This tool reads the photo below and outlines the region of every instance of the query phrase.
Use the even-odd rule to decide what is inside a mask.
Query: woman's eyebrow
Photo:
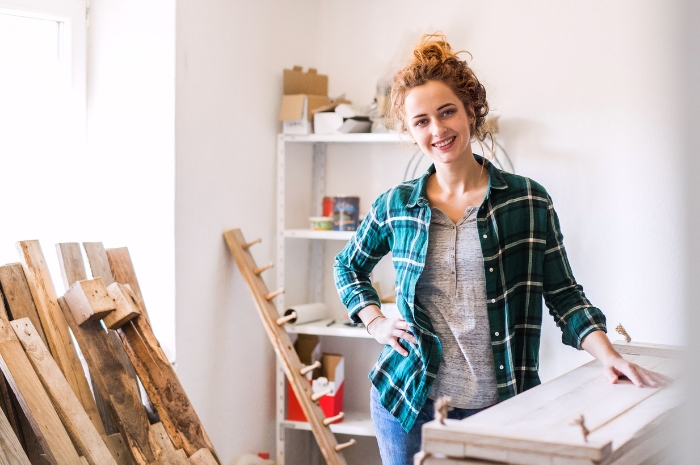
[[[453,103],[446,103],[438,108],[437,110],[438,112],[445,108],[449,106],[455,106],[455,104]],[[424,114],[419,114],[412,117],[412,119],[416,119],[416,118],[428,116],[427,115],[427,114],[422,113]]]

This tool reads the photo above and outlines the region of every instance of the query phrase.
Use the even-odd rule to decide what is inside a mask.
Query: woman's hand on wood
[[[372,321],[367,327],[367,331],[381,344],[389,345],[395,349],[401,356],[408,356],[408,351],[400,344],[399,340],[402,339],[415,345],[417,342],[414,336],[410,331],[408,323],[402,317],[394,317],[388,318],[381,316]]]
[[[661,374],[644,368],[619,356],[607,360],[604,364],[604,374],[611,383],[616,384],[622,375],[627,378],[638,387],[645,387],[643,386],[655,387],[664,386],[670,383],[672,379]]]
[[[644,368],[634,363],[624,359],[614,348],[605,334],[601,331],[593,331],[584,338],[580,346],[592,355],[602,363],[604,368],[604,373],[608,380],[614,384],[618,382],[619,378],[623,376],[627,378],[634,384],[639,387],[649,386],[654,387],[664,386],[670,383],[672,379],[663,375]]]

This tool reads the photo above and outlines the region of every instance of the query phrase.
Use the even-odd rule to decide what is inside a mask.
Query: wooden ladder
[[[272,301],[278,295],[284,292],[283,288],[273,292],[269,291],[260,274],[271,266],[257,267],[249,248],[261,240],[246,242],[240,229],[234,229],[224,233],[224,237],[229,248],[251,293],[266,331],[292,388],[310,425],[320,449],[328,465],[347,465],[341,450],[356,443],[354,439],[339,445],[329,425],[341,416],[326,418],[318,403],[319,399],[331,391],[315,395],[305,375],[319,365],[304,366],[294,348],[290,338],[283,326],[293,315],[286,317],[280,317]]]

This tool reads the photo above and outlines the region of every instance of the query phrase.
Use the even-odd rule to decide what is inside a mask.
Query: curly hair
[[[464,60],[456,56],[464,51],[453,52],[451,47],[442,33],[437,32],[433,34],[425,34],[415,46],[413,52],[413,59],[409,64],[396,74],[391,90],[390,107],[385,119],[386,126],[397,129],[404,133],[408,132],[404,117],[404,101],[409,91],[414,88],[425,84],[429,81],[438,81],[447,85],[462,102],[468,114],[474,117],[474,121],[471,125],[470,130],[472,137],[476,137],[479,141],[483,141],[488,133],[484,126],[489,109],[484,86],[480,83],[473,71]]]

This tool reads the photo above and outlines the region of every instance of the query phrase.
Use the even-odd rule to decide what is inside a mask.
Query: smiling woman
[[[427,35],[415,47],[413,61],[396,75],[392,91],[392,120],[434,163],[421,177],[392,188],[377,199],[352,240],[335,259],[336,286],[353,322],[364,322],[369,333],[385,347],[369,377],[372,382],[371,411],[383,465],[409,465],[421,446],[421,426],[432,419],[434,401],[446,397],[450,407],[449,418],[462,419],[540,384],[538,373],[543,298],[562,334],[562,342],[599,358],[611,383],[616,383],[619,376],[626,376],[638,386],[659,386],[666,379],[621,358],[605,336],[606,320],[602,312],[591,304],[571,272],[557,215],[548,192],[536,181],[496,169],[487,159],[472,153],[471,140],[485,138],[483,126],[488,109],[485,90],[469,67],[454,54],[443,35]],[[376,291],[371,285],[370,274],[377,262],[390,252],[396,273],[396,302],[401,316],[384,318]]]

